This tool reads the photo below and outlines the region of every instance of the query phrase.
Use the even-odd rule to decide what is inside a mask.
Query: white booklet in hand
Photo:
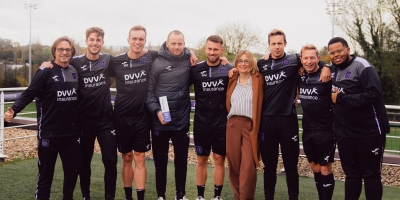
[[[160,105],[161,107],[162,115],[164,119],[164,122],[170,122],[171,120],[167,98],[166,96],[162,96],[160,97],[159,98]]]

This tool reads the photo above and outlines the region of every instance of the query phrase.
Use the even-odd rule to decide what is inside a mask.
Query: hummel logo
[[[312,93],[318,94],[317,89],[315,86],[312,91]]]
[[[267,70],[268,65],[264,65],[262,68],[265,70]]]
[[[78,138],[77,142],[80,144],[80,138]]]
[[[297,134],[296,136],[295,136],[291,138],[295,141],[297,141]]]
[[[87,69],[86,66],[88,65],[84,65],[80,68],[84,71],[88,70]]]
[[[171,66],[167,66],[166,69],[170,71],[171,71]]]
[[[122,62],[124,63],[120,63],[125,67],[128,67],[128,63],[126,62]]]
[[[332,185],[333,184],[323,184],[323,187],[328,187]]]
[[[207,71],[202,71],[201,73],[202,77],[206,77],[207,75],[207,73],[206,75]]]
[[[373,154],[378,155],[378,152],[379,148],[377,148],[371,151],[373,152],[371,153],[375,153]]]
[[[326,160],[328,163],[329,156],[327,156],[323,159]]]
[[[115,130],[112,130],[111,133],[115,136],[116,135]]]
[[[60,81],[58,79],[58,75],[51,77],[55,80],[53,81]]]
[[[284,71],[281,71],[280,76],[281,78],[282,76],[286,77],[288,76],[286,76]]]
[[[146,144],[146,148],[149,149],[150,144],[148,144],[147,146]]]

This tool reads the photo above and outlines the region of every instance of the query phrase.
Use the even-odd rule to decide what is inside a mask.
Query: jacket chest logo
[[[55,81],[60,81],[58,79],[58,75],[56,75],[52,77],[54,80]]]

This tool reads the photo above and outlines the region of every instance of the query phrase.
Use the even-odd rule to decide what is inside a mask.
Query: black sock
[[[314,172],[314,177],[317,190],[319,198],[319,200],[323,200],[323,195],[322,180],[322,176],[321,172]]]
[[[176,195],[177,200],[183,199],[183,198],[185,194],[185,192],[180,191],[178,192],[177,190]]]
[[[322,183],[323,195],[324,199],[332,199],[334,189],[335,185],[335,183],[333,173],[330,174],[326,176],[322,175],[322,179],[321,177]]]
[[[145,189],[136,189],[137,195],[138,200],[144,200]]]
[[[222,192],[223,185],[217,186],[218,185],[214,185],[214,198],[218,196],[221,196],[221,192]]]
[[[128,187],[124,187],[125,195],[126,200],[132,200],[133,199],[132,196],[132,186]]]
[[[198,196],[200,196],[204,198],[205,185],[200,185],[202,186],[197,185]]]

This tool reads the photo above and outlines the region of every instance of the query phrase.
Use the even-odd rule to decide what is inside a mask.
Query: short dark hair
[[[102,37],[102,40],[104,40],[104,32],[101,28],[97,27],[90,27],[92,28],[88,28],[86,31],[86,39],[88,39],[88,37],[89,37],[91,33],[96,33],[97,35]]]
[[[172,31],[168,34],[167,41],[169,40],[170,35],[174,34],[175,35],[182,35],[184,39],[184,36],[182,32],[178,30],[174,30]]]
[[[282,35],[284,39],[285,44],[287,41],[286,42],[286,37],[285,33],[281,30],[277,29],[273,29],[268,35],[268,45],[270,42],[270,38],[271,36]]]
[[[209,41],[221,44],[222,46],[223,44],[223,40],[220,36],[216,35],[212,35],[208,37],[206,41],[206,42]]]
[[[331,39],[328,43],[328,49],[330,45],[336,43],[340,43],[345,47],[347,47],[345,48],[349,47],[347,42],[344,38],[340,37],[335,37]]]
[[[140,25],[135,25],[137,26],[133,26],[130,30],[128,36],[129,39],[130,37],[131,30],[132,31],[139,31],[137,30],[141,31],[140,30],[144,31],[146,38],[147,36],[146,28]]]
[[[55,60],[56,56],[55,55],[56,49],[58,44],[63,41],[67,41],[71,46],[72,51],[71,54],[71,58],[75,55],[76,49],[75,51],[75,46],[72,40],[66,36],[65,36],[58,38],[53,44],[51,48],[51,51],[53,56],[53,60]]]

